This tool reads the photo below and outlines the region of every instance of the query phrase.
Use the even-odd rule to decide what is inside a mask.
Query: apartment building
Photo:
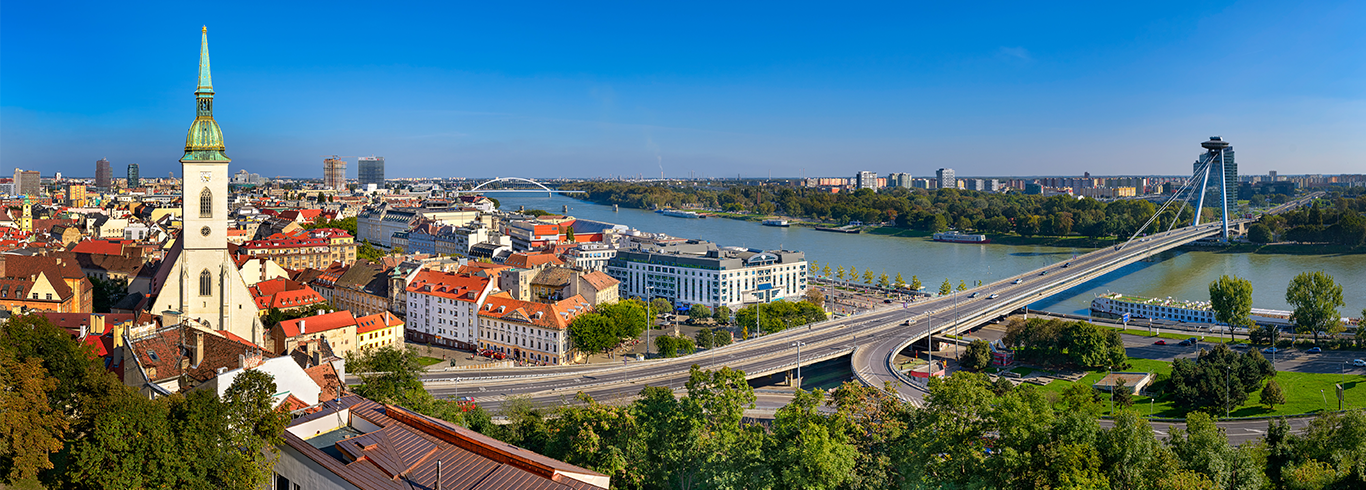
[[[570,352],[567,328],[575,317],[590,310],[590,306],[581,296],[575,296],[553,303],[540,303],[517,300],[504,291],[488,296],[478,311],[478,345],[480,349],[489,349],[528,363],[547,365],[558,365],[567,364],[574,361],[575,354]]]
[[[406,289],[407,302],[406,333],[407,338],[414,341],[472,350],[478,345],[478,309],[494,290],[494,281],[488,277],[427,270],[418,271]]]

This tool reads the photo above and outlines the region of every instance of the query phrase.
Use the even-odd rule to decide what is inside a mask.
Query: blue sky
[[[1235,144],[1242,173],[1366,173],[1366,4],[1359,2],[1186,2],[1038,4],[1027,2],[891,4],[694,2],[664,4],[620,3],[362,3],[214,2],[210,4],[7,2],[0,11],[0,165],[91,177],[95,160],[107,156],[117,169],[138,162],[146,176],[178,171],[185,133],[192,121],[200,26],[208,24],[218,119],[233,167],[271,176],[321,176],[321,155],[381,155],[388,161],[388,176],[597,176],[665,173],[670,176],[848,176],[861,169],[927,176],[940,166],[954,167],[962,175],[1174,174],[1188,172],[1203,139],[1218,134]]]

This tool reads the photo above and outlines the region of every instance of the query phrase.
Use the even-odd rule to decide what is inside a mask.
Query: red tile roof
[[[277,308],[282,309],[300,307],[323,303],[327,300],[311,288],[299,282],[281,277],[259,282],[249,288],[259,309]]]
[[[581,296],[576,295],[552,304],[515,300],[507,291],[488,296],[478,314],[485,317],[561,330],[566,329],[576,316],[590,310],[587,303]]]
[[[423,270],[417,274],[407,288],[408,292],[428,295],[469,302],[477,302],[479,294],[486,290],[491,282],[490,278],[466,274],[450,273],[428,270]]]
[[[295,337],[301,334],[299,326],[302,321],[305,326],[304,333],[314,333],[356,325],[356,319],[348,309],[331,313],[304,318],[283,321],[279,324],[287,337]]]
[[[116,239],[103,239],[101,240],[93,240],[83,241],[76,244],[67,251],[77,253],[83,253],[109,255],[122,255],[125,247],[136,244],[132,240]]]
[[[400,327],[404,325],[404,322],[394,315],[385,312],[358,318],[356,319],[357,329],[357,334],[367,333],[389,327]]]
[[[503,264],[516,268],[533,268],[546,265],[564,265],[563,261],[553,254],[549,253],[514,253],[505,260]]]

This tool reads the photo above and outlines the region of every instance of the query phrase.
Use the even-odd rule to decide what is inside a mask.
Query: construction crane
[[[320,157],[326,158],[337,159],[356,158],[360,158],[357,156],[350,156],[330,155],[323,155]]]

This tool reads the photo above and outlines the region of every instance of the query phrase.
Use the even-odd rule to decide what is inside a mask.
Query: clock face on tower
[[[212,172],[208,171],[201,171],[200,174],[201,181],[206,183],[210,181],[211,180]]]

